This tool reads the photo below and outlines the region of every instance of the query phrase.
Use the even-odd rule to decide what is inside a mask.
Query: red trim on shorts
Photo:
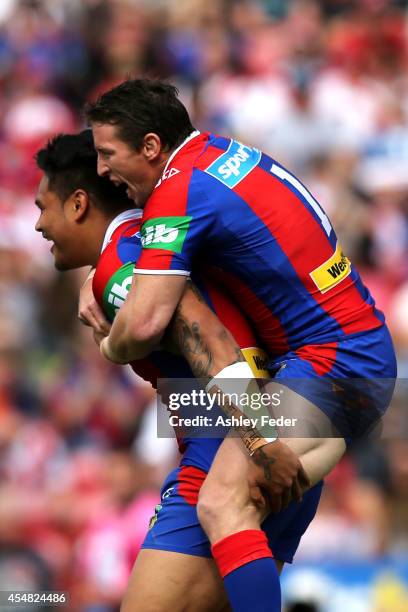
[[[178,492],[189,505],[197,505],[199,493],[202,485],[207,475],[204,471],[192,466],[181,466],[178,477],[179,484],[178,485]]]
[[[338,342],[334,342],[330,343],[317,345],[306,345],[296,350],[295,353],[302,359],[307,361],[311,364],[317,375],[322,376],[329,373],[333,368],[335,364]]]
[[[273,554],[269,546],[266,534],[261,530],[245,530],[230,535],[214,544],[211,549],[214,559],[217,565],[222,578],[238,568],[248,563],[261,558],[273,558]]]

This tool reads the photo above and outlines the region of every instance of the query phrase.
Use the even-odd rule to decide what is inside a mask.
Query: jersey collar
[[[136,209],[136,208],[121,212],[119,215],[112,220],[107,229],[105,235],[101,252],[103,252],[110,240],[112,236],[115,231],[120,225],[126,221],[136,219],[140,219],[143,213],[142,209]]]
[[[194,138],[198,136],[201,132],[197,130],[195,130],[172,152],[167,161],[165,167],[161,176],[158,182],[158,184],[160,183],[162,178],[164,174],[175,157],[184,146]]]

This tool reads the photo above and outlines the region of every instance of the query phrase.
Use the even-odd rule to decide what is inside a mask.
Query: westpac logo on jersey
[[[310,275],[315,284],[322,294],[324,293],[338,284],[351,273],[351,264],[349,259],[343,254],[342,249],[339,243],[337,243],[335,251],[332,256],[311,272]]]
[[[231,189],[233,188],[254,169],[259,162],[262,154],[258,149],[246,146],[237,141],[232,140],[227,151],[215,160],[205,171],[206,172],[219,180]]]

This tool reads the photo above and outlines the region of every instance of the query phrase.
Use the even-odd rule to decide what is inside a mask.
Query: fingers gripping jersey
[[[140,237],[141,215],[140,211],[128,211],[117,218],[108,230],[104,248],[98,261],[93,279],[93,292],[98,303],[109,320],[112,321],[125,300],[132,281],[134,264],[138,259],[142,250]],[[258,378],[268,378],[266,368],[267,356],[257,345],[258,343],[245,317],[231,302],[214,283],[197,276],[193,279],[207,303],[216,313],[235,338],[249,364]],[[181,357],[164,350],[152,352],[147,358],[134,361],[131,365],[135,372],[144,379],[148,381],[156,388],[158,378],[192,378],[193,374],[186,361]],[[184,454],[183,463],[193,464],[207,472],[214,455],[221,441],[217,439],[184,438],[179,448]]]
[[[161,180],[146,204],[141,231],[143,250],[135,270],[139,273],[147,272],[189,274],[193,267],[204,266],[206,272],[228,289],[236,303],[242,307],[271,353],[281,354],[307,344],[319,344],[335,341],[381,326],[384,321],[383,315],[375,308],[373,299],[341,247],[329,220],[317,202],[299,180],[265,154],[236,141],[201,133],[187,142],[171,157]]]

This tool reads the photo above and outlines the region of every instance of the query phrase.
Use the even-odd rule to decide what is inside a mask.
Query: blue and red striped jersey
[[[106,234],[102,252],[97,263],[93,281],[93,290],[96,300],[108,319],[112,322],[117,312],[124,303],[132,282],[133,270],[142,250],[140,237],[141,211],[131,210],[120,214],[110,225]],[[267,354],[259,347],[259,343],[246,318],[217,285],[211,280],[195,276],[194,281],[206,302],[235,338],[251,368],[258,378],[268,378],[268,373],[266,369]],[[145,358],[132,362],[131,366],[136,373],[156,388],[158,378],[175,378],[183,379],[192,378],[193,374],[187,362],[183,357],[163,349],[154,351]],[[208,471],[213,457],[221,441],[215,438],[206,439],[197,437],[186,437],[178,440],[180,449],[183,454],[183,463],[199,466]]]
[[[162,177],[146,204],[141,231],[143,249],[135,269],[136,273],[187,274],[200,268],[228,290],[234,302],[240,305],[271,354],[278,355],[305,345],[331,342],[381,326],[384,321],[383,314],[375,308],[374,301],[355,268],[344,253],[328,218],[316,200],[300,181],[272,158],[255,148],[246,146],[237,141],[205,133],[195,133],[170,157]]]

